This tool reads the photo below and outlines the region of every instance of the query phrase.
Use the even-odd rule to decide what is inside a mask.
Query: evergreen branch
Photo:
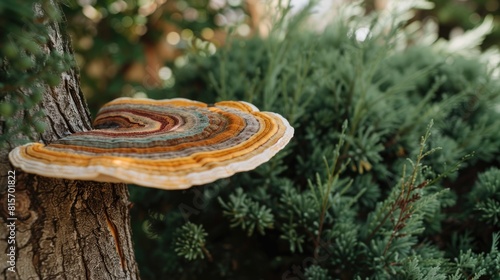
[[[403,166],[403,172],[401,180],[401,190],[398,195],[398,196],[393,202],[389,210],[382,219],[372,231],[368,237],[368,241],[371,240],[387,221],[397,210],[400,210],[397,220],[393,224],[393,229],[390,237],[385,247],[383,254],[385,256],[394,238],[398,236],[402,229],[404,229],[406,222],[412,215],[415,211],[413,204],[420,198],[419,194],[414,193],[415,190],[423,188],[429,184],[427,180],[415,186],[420,168],[422,159],[438,149],[432,149],[424,153],[427,141],[431,135],[430,131],[434,122],[431,121],[424,136],[421,139],[419,153],[415,164],[412,163],[413,167],[412,173],[408,179],[406,179],[406,166]]]
[[[197,225],[190,222],[184,224],[181,228],[177,229],[175,233],[176,237],[174,243],[175,251],[178,255],[183,257],[189,260],[193,260],[201,258],[205,255],[209,261],[213,261],[212,255],[208,251],[205,246],[206,240],[206,236],[208,235],[202,225]]]
[[[228,202],[224,202],[219,196],[218,201],[224,210],[223,215],[229,218],[231,222],[231,227],[241,227],[242,229],[247,231],[248,236],[252,235],[255,229],[264,236],[266,228],[273,228],[274,217],[269,208],[264,205],[261,205],[247,196],[241,188],[237,188],[235,194],[230,194]]]
[[[328,179],[326,183],[326,190],[322,193],[320,189],[321,202],[320,207],[321,207],[320,218],[319,222],[318,231],[315,241],[315,252],[318,252],[318,246],[319,246],[323,229],[325,217],[328,210],[331,205],[329,202],[330,195],[334,184],[338,179],[340,174],[346,166],[345,164],[339,167],[340,150],[343,145],[345,141],[345,134],[347,127],[347,120],[343,122],[342,131],[339,141],[336,146],[334,151],[333,158],[333,165],[331,168],[328,163],[328,162],[324,157],[325,165],[328,171]]]
[[[416,189],[421,189],[428,185],[426,180],[416,187],[413,185],[409,185],[407,189],[406,195],[404,195],[404,191],[401,192],[399,197],[394,203],[392,209],[393,214],[399,208],[399,215],[397,221],[393,225],[393,229],[390,237],[384,249],[383,256],[387,254],[389,248],[395,238],[404,236],[404,234],[399,233],[405,228],[407,220],[414,214],[415,210],[413,206],[415,202],[421,198],[420,194],[413,193]]]
[[[203,243],[204,244],[200,244],[200,247],[204,254],[207,258],[209,262],[213,262],[213,257],[211,253],[207,250],[205,244]]]

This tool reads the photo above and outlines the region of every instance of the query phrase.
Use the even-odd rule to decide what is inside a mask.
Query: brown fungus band
[[[27,172],[49,177],[110,182],[123,182],[164,189],[181,189],[196,185],[204,184],[233,175],[234,173],[251,170],[270,159],[289,142],[293,135],[293,129],[286,120],[278,114],[267,112],[261,112],[254,106],[245,102],[230,101],[217,103],[212,106],[200,102],[182,99],[157,100],[143,99],[119,98],[105,105],[99,112],[94,123],[94,130],[76,133],[46,145],[39,143],[32,143],[15,148],[9,155],[12,164]]]

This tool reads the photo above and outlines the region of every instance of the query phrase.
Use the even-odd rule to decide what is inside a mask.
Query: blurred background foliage
[[[479,0],[471,1],[449,0],[433,0],[435,7],[431,10],[423,12],[417,16],[422,19],[429,16],[434,17],[439,25],[439,36],[445,38],[450,38],[450,37],[471,29],[479,25],[486,15],[494,15],[495,26],[491,33],[486,36],[481,48],[486,49],[492,46],[498,46],[500,39],[500,2],[495,0]]]
[[[77,1],[64,1],[63,9],[68,22],[67,26],[73,38],[77,61],[81,71],[82,87],[94,114],[103,103],[120,96],[150,96],[162,98],[177,96],[181,93],[170,90],[175,84],[175,78],[172,74],[173,68],[187,64],[187,54],[194,52],[212,54],[226,42],[228,33],[233,37],[250,37],[256,35],[267,36],[270,22],[268,16],[269,8],[267,4],[274,1],[245,0],[79,0]],[[500,43],[500,13],[499,2],[495,0],[432,0],[433,8],[418,11],[411,21],[435,22],[439,37],[448,39],[461,34],[479,25],[486,15],[492,15],[494,24],[481,46],[483,50]],[[363,3],[367,13],[374,10],[383,10],[387,4],[388,0],[367,0]],[[326,13],[325,22],[335,14],[337,5],[320,5],[320,9],[329,9]],[[306,0],[294,0],[291,5],[303,6]],[[343,1],[321,1],[336,3]]]
[[[72,38],[84,93],[94,114],[106,102],[120,96],[161,98],[184,97],[209,102],[230,99],[247,100],[263,110],[277,112],[285,116],[295,128],[295,137],[288,147],[268,163],[253,171],[184,191],[162,191],[131,186],[132,222],[137,259],[143,279],[366,279],[496,279],[500,272],[499,232],[500,208],[500,136],[498,64],[499,13],[498,0],[464,1],[441,0],[425,1],[347,1],[350,5],[340,5],[340,1],[322,1],[319,7],[304,7],[306,1],[294,1],[294,7],[281,4],[288,1],[229,0],[80,0],[63,2],[65,21]],[[2,42],[3,65],[21,67],[8,44]],[[12,104],[9,94],[4,94],[0,108],[3,119],[16,113],[5,104]],[[7,2],[0,3],[0,9],[11,9]],[[11,93],[2,83],[0,91]],[[20,52],[31,52],[27,44]],[[54,63],[54,72],[63,70]],[[1,18],[0,23],[13,20]]]
[[[187,61],[187,55],[192,52],[212,54],[225,43],[228,33],[233,37],[250,37],[258,34],[265,36],[269,27],[268,8],[264,3],[274,1],[244,0],[130,0],[126,1],[102,0],[64,0],[63,7],[68,29],[72,37],[84,93],[94,114],[106,102],[120,96],[150,96],[161,98],[177,96],[181,93],[170,90],[175,84],[175,78],[172,74],[173,68],[185,65]],[[480,47],[484,50],[492,46],[498,46],[500,39],[500,13],[499,2],[495,0],[432,0],[433,8],[418,11],[411,21],[435,22],[438,35],[443,38],[450,38],[478,26],[486,15],[493,15],[493,29],[487,35]],[[365,0],[363,5],[367,12],[374,10],[383,10],[388,0]],[[6,26],[9,19],[10,1],[3,1],[0,5],[6,16],[2,18],[2,26]],[[5,116],[12,115],[16,110],[2,102],[0,112]],[[5,43],[2,49],[5,56],[12,56],[14,47]],[[328,5],[323,5],[331,10],[326,13],[335,14],[335,8]],[[294,5],[301,6],[307,1],[295,0]],[[3,33],[4,42],[9,42],[8,33]],[[43,31],[38,30],[40,39],[44,37]]]
[[[159,98],[167,98],[167,93],[175,83],[175,79],[172,75],[172,68],[186,63],[185,55],[191,52],[199,52],[213,53],[225,42],[228,28],[235,27],[235,33],[241,36],[249,36],[252,30],[253,21],[249,9],[242,0],[215,0],[211,1],[199,0],[176,1],[158,0],[122,0],[118,1],[104,0],[80,0],[64,7],[64,12],[67,18],[69,31],[73,38],[77,61],[81,70],[82,88],[94,113],[105,102],[121,96],[138,96],[155,95]]]

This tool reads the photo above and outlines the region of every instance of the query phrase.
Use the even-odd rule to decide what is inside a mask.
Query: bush
[[[307,9],[290,18],[286,9],[268,38],[232,39],[212,56],[191,54],[186,65],[174,69],[175,85],[172,91],[151,93],[154,97],[181,96],[209,102],[224,100],[245,100],[265,111],[275,111],[286,117],[295,128],[295,136],[287,148],[276,157],[256,170],[185,191],[167,192],[132,188],[138,262],[144,279],[311,279],[495,279],[500,275],[499,234],[498,161],[500,142],[500,116],[496,107],[500,86],[488,68],[475,57],[466,57],[438,50],[435,46],[411,45],[400,48],[405,32],[396,17],[390,28],[377,28],[388,19],[381,17],[362,18],[344,17],[323,31],[312,31],[301,28]],[[357,39],[354,31],[368,19],[373,29],[365,39]],[[144,220],[146,211],[157,212]]]

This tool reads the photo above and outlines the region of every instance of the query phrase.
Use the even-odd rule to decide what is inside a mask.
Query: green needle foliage
[[[183,255],[187,260],[204,259],[206,253],[210,257],[210,253],[206,250],[205,245],[207,233],[206,232],[201,225],[196,225],[189,222],[184,224],[180,229],[176,230],[175,245],[175,252],[179,255]]]
[[[230,34],[224,45],[215,51],[199,38],[194,39],[181,64],[171,64],[173,82],[163,89],[147,92],[151,98],[184,97],[211,103],[223,100],[245,100],[263,110],[281,113],[295,129],[294,137],[288,146],[270,161],[255,170],[184,191],[165,191],[131,188],[133,223],[137,258],[143,279],[497,279],[500,274],[499,239],[500,200],[499,196],[500,116],[498,107],[500,87],[497,71],[483,62],[485,54],[478,51],[465,56],[447,50],[445,42],[432,43],[417,36],[412,25],[407,28],[408,13],[413,6],[425,6],[425,1],[405,1],[407,7],[380,15],[375,13],[364,14],[359,2],[342,9],[326,29],[314,30],[306,28],[312,5],[300,11],[285,5],[272,20],[272,28],[266,37],[239,38]],[[226,1],[231,5],[240,5],[242,1]],[[89,49],[93,60],[97,49]],[[123,88],[123,83],[117,82],[117,89]],[[108,19],[124,16],[118,13]]]
[[[237,188],[235,193],[229,196],[229,201],[225,202],[219,197],[219,202],[224,210],[223,215],[230,218],[231,228],[240,227],[245,230],[250,237],[256,229],[260,234],[265,235],[264,230],[267,228],[272,228],[274,219],[271,209],[267,208],[265,205],[261,205],[257,202],[247,197],[241,188]]]
[[[496,166],[486,171],[479,174],[476,183],[472,189],[469,197],[470,199],[470,205],[473,210],[475,215],[482,221],[487,224],[497,227],[500,226],[500,170]]]

